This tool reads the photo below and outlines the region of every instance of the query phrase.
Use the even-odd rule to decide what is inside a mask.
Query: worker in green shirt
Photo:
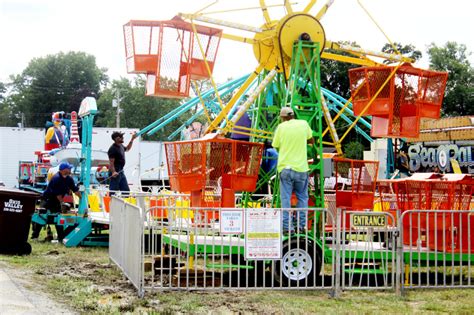
[[[281,207],[287,210],[283,210],[283,228],[285,233],[293,233],[296,223],[300,231],[306,230],[306,210],[299,210],[295,220],[288,209],[291,208],[291,196],[294,191],[298,202],[296,207],[300,209],[307,209],[308,205],[308,190],[309,168],[307,158],[307,144],[313,144],[314,140],[312,136],[312,131],[308,123],[304,120],[294,119],[294,113],[291,107],[283,107],[280,112],[280,117],[282,121],[277,128],[274,135],[272,146],[278,150],[278,161],[277,168],[280,178],[280,191]]]

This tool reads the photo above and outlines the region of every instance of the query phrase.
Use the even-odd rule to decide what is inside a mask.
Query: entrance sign
[[[351,216],[351,226],[355,228],[372,227],[386,227],[387,225],[387,218],[385,214],[356,214],[352,213]]]
[[[246,232],[245,235],[245,260],[260,260],[281,259],[282,253],[282,243],[281,238],[282,234],[281,217],[281,211],[268,208],[248,208],[246,212],[245,221]]]

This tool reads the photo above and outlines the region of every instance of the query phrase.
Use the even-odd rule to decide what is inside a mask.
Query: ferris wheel
[[[316,143],[312,153],[313,162],[310,167],[315,177],[316,206],[322,206],[323,145],[333,145],[339,154],[343,154],[341,143],[353,128],[360,128],[359,123],[368,124],[371,118],[371,136],[400,138],[416,135],[419,131],[420,117],[438,118],[448,74],[418,69],[410,65],[411,59],[399,54],[394,46],[395,54],[378,52],[335,42],[326,37],[322,19],[335,1],[329,0],[320,7],[318,12],[312,13],[318,1],[311,0],[299,11],[295,10],[293,4],[286,0],[277,5],[267,5],[265,0],[259,0],[256,8],[240,8],[234,10],[260,10],[264,21],[263,25],[250,25],[218,19],[219,11],[211,11],[212,4],[194,13],[180,13],[169,21],[146,21],[132,20],[124,26],[127,67],[128,73],[144,73],[147,77],[147,95],[172,98],[187,98],[193,89],[197,95],[192,104],[201,103],[199,113],[207,117],[209,124],[206,132],[224,135],[231,132],[248,135],[252,141],[259,142],[270,139],[278,123],[278,114],[281,107],[291,105],[297,118],[307,120],[312,129]],[[231,40],[252,49],[258,64],[248,75],[218,87],[212,76],[221,39]],[[321,87],[320,72],[320,58],[359,65],[363,67],[350,70],[349,77],[352,97],[339,107],[330,106],[338,98]],[[163,123],[183,111],[182,106],[177,111],[140,131],[140,134],[154,132]],[[335,127],[336,120],[347,116],[348,111],[353,115],[349,125],[340,136]],[[240,127],[237,123],[246,112],[252,120],[250,127]],[[196,83],[202,80],[209,80],[211,89],[202,93]],[[284,8],[284,15],[275,15],[272,10],[276,7]],[[378,62],[377,58],[394,62],[390,67]],[[264,174],[262,184],[267,182],[272,174]]]

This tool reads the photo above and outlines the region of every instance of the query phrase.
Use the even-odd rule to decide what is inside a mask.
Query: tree
[[[7,90],[6,85],[2,82],[0,82],[0,126],[14,126],[15,124],[13,119],[12,118],[12,114],[11,107],[5,94]]]
[[[52,112],[59,111],[69,112],[78,110],[82,99],[87,96],[98,96],[101,88],[108,80],[105,69],[99,69],[96,64],[95,57],[82,52],[61,53],[31,60],[26,69],[20,75],[11,75],[11,94],[9,98],[10,109],[16,114],[23,113],[25,117],[25,125],[29,127],[37,127],[44,126],[45,121],[49,119]]]
[[[347,99],[350,98],[350,91],[348,71],[353,68],[360,67],[358,65],[326,59],[321,59],[321,82],[322,86],[339,95]],[[394,43],[395,46],[400,53],[417,61],[422,57],[422,53],[418,50],[415,49],[415,46],[410,44],[406,45],[399,43]],[[387,43],[382,47],[382,52],[389,53],[395,53],[393,47]],[[344,45],[349,45],[355,47],[361,47],[355,42],[340,41],[339,44]],[[354,56],[348,53],[328,49],[327,52],[340,54],[348,56]],[[388,61],[384,61],[384,63],[391,63]]]
[[[346,158],[362,160],[363,158],[364,145],[362,143],[355,141],[351,141],[345,145],[344,150],[345,156]]]
[[[4,94],[6,91],[6,87],[4,83],[2,82],[0,82],[0,102],[4,100]]]
[[[428,48],[428,52],[430,60],[430,69],[448,72],[448,79],[442,109],[442,116],[474,115],[474,71],[468,59],[470,54],[464,44],[459,44],[455,42],[447,42],[443,47],[439,47],[432,43]]]
[[[116,126],[116,122],[117,108],[112,107],[112,101],[120,96],[121,120],[121,127],[134,128],[143,128],[155,121],[169,112],[180,104],[179,100],[146,96],[145,91],[146,82],[144,78],[136,76],[133,82],[125,78],[113,81],[110,88],[104,89],[98,101],[99,114],[96,120],[96,126],[111,127]],[[179,117],[163,129],[152,136],[144,136],[145,139],[156,140],[166,140],[168,136],[182,124],[189,116],[188,112]]]
[[[359,67],[358,65],[327,59],[321,59],[321,65],[320,69],[321,79],[321,86],[347,99],[351,98],[350,97],[350,93],[349,78],[348,73],[349,69]],[[329,49],[327,52],[340,54],[349,56],[353,56],[348,53],[337,51]],[[358,43],[352,42],[339,42],[337,43],[342,44],[349,45],[355,47],[359,47]]]
[[[392,54],[396,54],[396,51],[397,51],[406,57],[408,57],[414,60],[414,62],[415,62],[422,58],[422,52],[418,50],[417,51],[415,46],[411,44],[404,45],[396,42],[392,44],[395,46],[396,50],[393,47],[390,43],[386,43],[382,48],[382,52]],[[386,64],[392,63],[392,61],[386,60],[383,62]]]

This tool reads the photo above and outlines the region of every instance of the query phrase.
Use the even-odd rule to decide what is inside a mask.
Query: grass
[[[393,292],[369,291],[345,291],[338,299],[330,298],[328,291],[240,291],[196,292],[176,291],[147,293],[143,299],[139,298],[135,289],[125,278],[117,268],[109,264],[107,248],[66,248],[60,244],[34,242],[32,254],[25,257],[0,255],[0,261],[7,265],[16,275],[31,279],[30,287],[47,292],[52,298],[83,314],[136,313],[218,313],[231,314],[235,313],[290,314],[326,313],[334,314],[379,313],[397,314],[416,313],[449,313],[470,314],[474,308],[474,289],[420,290],[409,290],[404,297],[399,297]]]

